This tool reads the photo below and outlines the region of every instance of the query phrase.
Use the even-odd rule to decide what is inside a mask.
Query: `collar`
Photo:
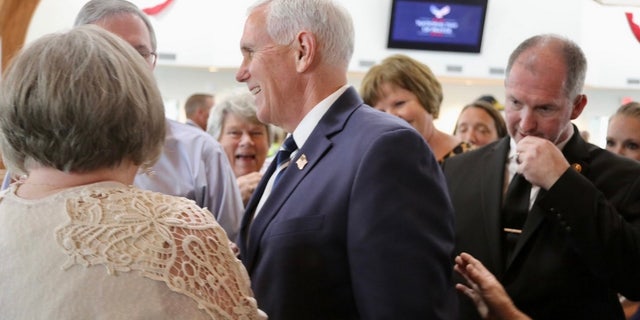
[[[301,149],[304,144],[321,119],[329,109],[350,86],[348,84],[341,87],[328,96],[311,109],[305,116],[293,132],[294,139],[299,149]]]

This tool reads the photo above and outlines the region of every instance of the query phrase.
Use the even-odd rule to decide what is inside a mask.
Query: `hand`
[[[228,245],[229,247],[236,257],[238,257],[240,253],[239,248],[234,242],[230,241],[229,240]]]
[[[531,136],[526,136],[519,141],[516,146],[517,161],[519,163],[517,171],[522,174],[532,185],[536,185],[546,190],[550,189],[551,187],[569,167],[569,164],[562,153],[560,149],[548,140],[542,138]]]
[[[491,272],[478,260],[466,253],[462,253],[455,258],[454,270],[466,279],[468,285],[460,284],[456,284],[456,289],[472,299],[476,306],[480,315],[484,319],[531,319],[517,309],[503,287]]]
[[[238,176],[237,180],[244,206],[246,205],[261,179],[263,174],[259,172],[253,172],[239,177]]]

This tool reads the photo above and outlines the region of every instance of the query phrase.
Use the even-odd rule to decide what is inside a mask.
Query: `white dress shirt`
[[[507,191],[509,185],[512,179],[517,172],[518,163],[516,157],[516,143],[514,139],[510,137],[510,148],[506,165],[506,169],[505,180],[503,190],[503,195],[505,195]],[[540,190],[540,187],[532,184],[529,205],[529,209],[530,211]],[[571,126],[571,131],[567,138],[563,141],[562,141],[555,145],[561,150],[562,150],[572,136],[573,134],[573,129]],[[505,199],[503,196],[503,202]]]
[[[297,152],[304,144],[321,119],[333,104],[349,87],[349,85],[344,85],[324,99],[310,110],[296,128],[292,134],[295,142],[298,147],[298,149],[291,154],[290,158],[292,159],[296,156]],[[277,174],[277,170],[271,175],[255,211],[253,218],[256,217],[271,192],[275,178]]]

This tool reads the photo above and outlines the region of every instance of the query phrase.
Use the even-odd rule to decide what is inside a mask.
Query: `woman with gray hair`
[[[151,166],[161,152],[165,131],[163,103],[150,69],[138,52],[123,40],[96,26],[81,26],[66,32],[43,37],[22,51],[8,68],[0,87],[0,148],[9,170],[27,175],[0,194],[0,248],[5,258],[0,266],[0,314],[7,319],[215,319],[260,318],[246,272],[228,245],[230,240],[208,210],[199,208],[190,200],[139,189],[131,185],[138,168]]]
[[[233,170],[242,196],[243,203],[246,205],[263,175],[262,169],[265,164],[271,142],[270,133],[270,126],[259,121],[256,114],[257,110],[254,96],[243,87],[242,91],[235,91],[225,96],[211,111],[208,124],[208,132],[221,143]]]

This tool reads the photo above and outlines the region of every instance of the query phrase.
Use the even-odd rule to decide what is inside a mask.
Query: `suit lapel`
[[[588,162],[589,156],[588,145],[581,137],[578,129],[574,125],[574,133],[563,149],[563,154],[572,168],[577,168],[576,164],[580,166],[580,171],[583,175],[588,169]],[[520,253],[527,242],[531,240],[532,236],[542,223],[547,213],[534,203],[532,208],[528,215],[523,228],[523,232],[518,241],[511,257],[507,264],[507,269]],[[546,190],[540,189],[535,201],[545,196]]]
[[[262,207],[258,216],[251,222],[253,214],[246,214],[254,212],[260,197],[253,197],[248,205],[242,225],[241,236],[248,235],[249,243],[244,245],[243,260],[248,271],[251,272],[254,265],[256,256],[259,250],[260,240],[263,236],[269,224],[277,215],[284,204],[303,179],[309,174],[324,155],[328,152],[332,145],[330,138],[342,130],[349,116],[363,103],[356,90],[351,87],[344,92],[322,118],[307,140],[297,153],[279,180],[278,185],[274,188]],[[262,194],[270,175],[265,174],[257,189]],[[306,159],[306,164],[299,169],[297,162],[303,155]],[[273,162],[268,169],[271,174],[276,170]]]
[[[238,246],[243,254],[242,258],[246,264],[245,253],[248,252],[248,233],[258,204],[266,188],[269,178],[275,171],[277,164],[273,161],[272,161],[266,171],[256,188],[245,209],[242,220],[239,234],[237,241]]]
[[[326,139],[309,139],[296,155],[281,177],[277,185],[272,189],[259,214],[251,224],[249,228],[249,239],[247,254],[247,269],[251,270],[259,247],[260,241],[264,234],[270,222],[275,218],[286,201],[302,180],[313,168],[322,157],[326,150],[331,147],[330,141]],[[307,164],[300,170],[295,162],[303,155],[307,158]]]
[[[485,229],[485,234],[489,235],[488,242],[488,247],[490,251],[491,262],[498,274],[501,274],[503,267],[501,251],[501,236],[502,234],[501,225],[502,197],[504,185],[504,180],[505,164],[509,149],[509,138],[507,137],[489,148],[493,149],[482,158],[481,189],[481,206],[484,221],[489,222],[483,224]]]

